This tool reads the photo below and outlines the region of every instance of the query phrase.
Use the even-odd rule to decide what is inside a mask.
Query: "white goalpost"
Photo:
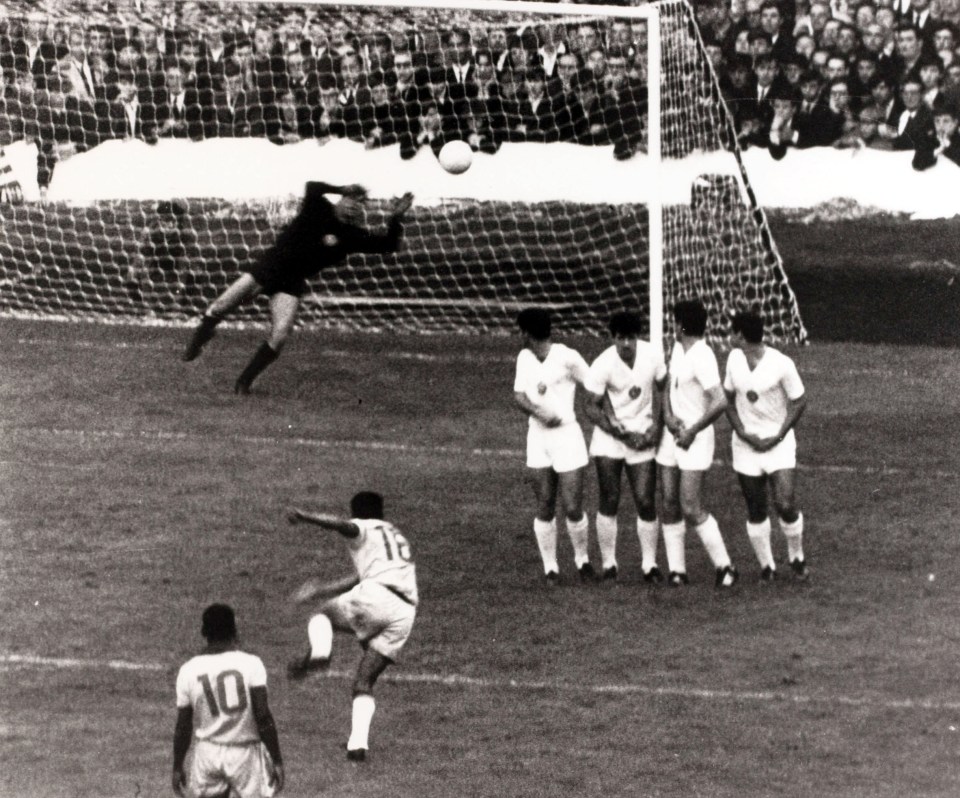
[[[653,341],[662,342],[673,330],[668,308],[680,298],[699,296],[710,311],[709,338],[723,339],[734,312],[748,306],[761,310],[772,341],[799,342],[807,337],[763,210],[753,194],[720,91],[686,0],[666,0],[637,7],[573,5],[499,0],[453,3],[444,0],[279,2],[219,5],[213,20],[196,17],[197,3],[185,4],[180,27],[169,34],[158,67],[144,72],[148,19],[126,19],[107,26],[113,49],[85,55],[109,65],[103,82],[85,99],[62,47],[48,63],[11,77],[58,124],[29,128],[0,158],[18,165],[19,186],[5,170],[0,195],[0,315],[149,324],[183,324],[197,315],[239,272],[252,265],[295,211],[306,180],[363,184],[370,190],[367,224],[382,225],[387,200],[409,189],[416,196],[399,253],[355,257],[313,279],[300,323],[320,327],[418,332],[509,333],[519,309],[535,305],[553,308],[559,330],[597,334],[615,310],[641,310]],[[472,167],[462,175],[448,175],[437,163],[438,144],[453,137],[468,141],[475,152]],[[122,84],[134,75],[140,117],[136,131],[124,127]],[[52,43],[86,22],[63,15],[49,21],[44,34]],[[475,72],[460,86],[451,75],[458,44]],[[263,300],[240,311],[236,323],[262,323],[267,309]],[[187,97],[184,117],[171,121],[174,87]],[[245,32],[241,21],[255,17],[267,36]],[[206,50],[225,50],[216,64]]]

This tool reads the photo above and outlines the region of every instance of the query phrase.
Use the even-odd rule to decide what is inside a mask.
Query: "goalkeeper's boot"
[[[791,560],[790,566],[797,580],[804,581],[808,579],[809,575],[809,570],[804,560],[798,559]]]
[[[214,337],[216,327],[220,320],[204,315],[194,332],[182,356],[182,361],[189,362],[195,359],[200,355],[205,344]]]
[[[294,660],[288,665],[287,672],[288,678],[292,680],[297,681],[304,679],[311,673],[324,671],[329,669],[331,660],[329,657],[323,658],[312,658],[309,651],[305,655]]]

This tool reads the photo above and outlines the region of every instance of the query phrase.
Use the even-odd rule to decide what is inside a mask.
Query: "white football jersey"
[[[250,699],[250,688],[266,685],[266,671],[262,660],[257,656],[235,650],[225,652],[198,655],[186,662],[179,670],[176,682],[176,699],[178,708],[192,706],[196,739],[223,744],[244,744],[260,740]]]
[[[755,368],[751,372],[745,353],[740,349],[733,349],[728,357],[723,389],[735,395],[735,407],[747,433],[761,437],[771,437],[778,434],[787,413],[788,401],[799,399],[804,393],[804,387],[793,360],[777,350],[767,346]]]
[[[577,383],[584,384],[589,368],[583,357],[575,350],[562,344],[553,343],[546,358],[542,362],[526,347],[518,354],[514,387],[515,392],[523,393],[539,409],[560,419],[562,424],[576,422],[574,403]],[[540,420],[531,416],[530,425],[544,427]]]
[[[674,344],[669,365],[670,393],[671,410],[683,424],[689,426],[699,420],[707,409],[706,393],[721,384],[717,360],[712,350],[704,340],[698,340],[685,352],[679,341]]]
[[[661,348],[644,341],[637,341],[636,355],[632,366],[625,363],[617,352],[616,346],[612,346],[600,354],[591,365],[585,385],[586,389],[595,394],[607,393],[616,418],[628,431],[645,432],[653,423],[652,400],[655,383],[663,380],[667,372]]]
[[[415,567],[409,543],[396,527],[387,521],[376,519],[351,519],[361,532],[356,538],[345,538],[360,580],[372,580],[398,592],[416,606],[418,600]]]

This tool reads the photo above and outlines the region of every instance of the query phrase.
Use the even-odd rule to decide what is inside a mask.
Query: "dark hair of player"
[[[623,311],[614,314],[610,317],[608,328],[611,335],[617,337],[636,337],[640,335],[642,331],[642,321],[638,313],[627,311]]]
[[[237,632],[234,611],[230,606],[223,604],[212,604],[203,611],[201,633],[208,642],[226,642],[236,638]]]
[[[540,308],[528,308],[523,310],[518,314],[517,323],[521,331],[536,340],[545,340],[551,336],[551,316],[548,310]]]
[[[351,510],[351,516],[360,519],[383,519],[383,499],[381,495],[375,492],[363,491],[356,494],[351,500],[350,506]]]
[[[681,332],[687,335],[699,337],[705,334],[708,316],[705,306],[697,299],[680,300],[674,305],[673,314]]]
[[[761,343],[763,339],[764,327],[762,318],[759,313],[752,311],[740,311],[734,317],[732,323],[732,332],[741,334],[748,343],[757,344]]]

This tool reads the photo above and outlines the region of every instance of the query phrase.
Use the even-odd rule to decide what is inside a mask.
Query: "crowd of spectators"
[[[561,22],[548,17],[520,26],[505,16],[419,17],[412,11],[334,13],[330,7],[121,0],[92,5],[81,0],[51,0],[0,18],[0,145],[23,138],[39,143],[39,184],[46,185],[57,161],[109,139],[264,137],[278,144],[340,136],[374,147],[396,144],[403,159],[428,146],[436,153],[450,138],[468,141],[475,150],[493,153],[507,141],[570,142],[587,145],[612,144],[615,158],[628,158],[644,145],[646,106],[646,24],[642,21]],[[742,147],[762,146],[781,159],[792,148],[832,146],[914,150],[916,168],[927,168],[942,155],[960,164],[960,67],[959,0],[695,0],[696,21]]]
[[[475,150],[493,153],[505,142],[574,142],[587,145],[613,144],[616,158],[628,158],[641,146],[647,94],[642,82],[643,26],[623,23],[568,25],[552,21],[517,27],[493,20],[477,21],[479,15],[438,26],[403,12],[335,16],[331,8],[183,3],[150,5],[145,2],[125,15],[114,12],[101,22],[76,13],[54,16],[38,9],[0,23],[0,64],[4,81],[0,120],[0,144],[23,138],[37,141],[40,149],[40,185],[46,185],[57,161],[109,139],[138,138],[150,143],[165,138],[264,137],[278,144],[337,137],[359,141],[369,148],[398,144],[401,158],[410,158],[425,146],[437,153],[449,139],[465,139]]]
[[[960,2],[945,0],[838,0],[786,3],[769,0],[733,0],[703,0],[695,5],[697,21],[729,108],[733,113],[738,139],[742,147],[767,147],[775,158],[784,158],[791,148],[832,147],[914,151],[914,168],[927,169],[942,155],[960,165],[960,32]]]

